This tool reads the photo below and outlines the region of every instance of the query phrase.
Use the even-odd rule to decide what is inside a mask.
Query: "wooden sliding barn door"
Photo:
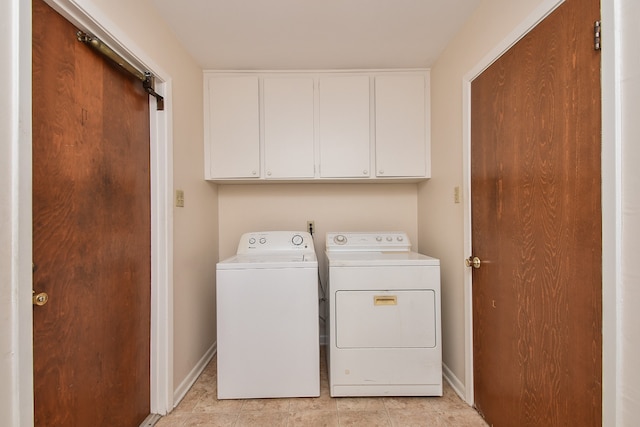
[[[42,306],[34,306],[34,358],[35,426],[138,426],[150,412],[150,211],[149,100],[139,81],[121,72],[76,39],[76,28],[41,0],[33,0],[33,233],[34,291],[47,293],[50,299]]]

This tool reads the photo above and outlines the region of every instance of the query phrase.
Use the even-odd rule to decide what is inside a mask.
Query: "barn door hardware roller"
[[[142,72],[114,51],[99,39],[81,31],[77,31],[77,40],[84,43],[100,54],[104,56],[124,70],[135,77],[142,82],[143,88],[148,94],[155,97],[157,102],[157,110],[164,110],[164,100],[162,96],[155,92],[154,87],[154,75],[148,71]]]

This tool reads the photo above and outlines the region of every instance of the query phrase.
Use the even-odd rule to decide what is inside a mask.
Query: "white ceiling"
[[[447,44],[468,18],[480,0],[150,0],[183,44],[203,69],[240,70],[401,68],[427,68],[431,66]]]

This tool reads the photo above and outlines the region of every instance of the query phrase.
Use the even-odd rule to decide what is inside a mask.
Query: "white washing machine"
[[[311,234],[304,232],[271,231],[247,233],[241,237],[236,255],[217,264],[217,361],[218,399],[294,397],[314,397],[320,395],[319,364],[318,290],[318,265]]]
[[[411,251],[408,235],[402,232],[329,232],[326,237],[328,315],[327,320],[329,385],[331,396],[442,396],[441,320],[440,309],[440,260]]]

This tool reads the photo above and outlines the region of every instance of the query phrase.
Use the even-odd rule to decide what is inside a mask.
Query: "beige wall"
[[[462,385],[465,381],[464,290],[464,280],[465,268],[463,262],[465,256],[464,239],[463,203],[453,204],[454,187],[459,186],[464,193],[463,170],[463,116],[462,93],[463,77],[468,73],[493,49],[498,45],[544,1],[540,0],[486,0],[481,3],[466,24],[437,60],[431,71],[432,174],[433,178],[427,182],[419,185],[418,212],[420,251],[440,258],[442,273],[442,298],[443,362]]]
[[[175,189],[182,189],[185,194],[185,208],[174,208],[173,227],[174,244],[173,248],[174,370],[174,388],[179,387],[206,352],[213,345],[215,338],[215,308],[214,301],[215,261],[217,257],[217,187],[203,180],[203,119],[202,70],[186,52],[156,13],[150,1],[108,0],[83,0],[78,3],[94,5],[152,60],[171,77],[172,93],[166,96],[172,100],[173,124],[173,180]]]
[[[314,242],[319,260],[324,266],[323,258],[326,232],[333,231],[406,231],[417,250],[417,184],[317,184],[270,184],[248,185],[219,185],[220,258],[225,258],[234,254],[241,234],[245,232],[269,230],[306,230],[306,220],[314,220],[316,229]]]

